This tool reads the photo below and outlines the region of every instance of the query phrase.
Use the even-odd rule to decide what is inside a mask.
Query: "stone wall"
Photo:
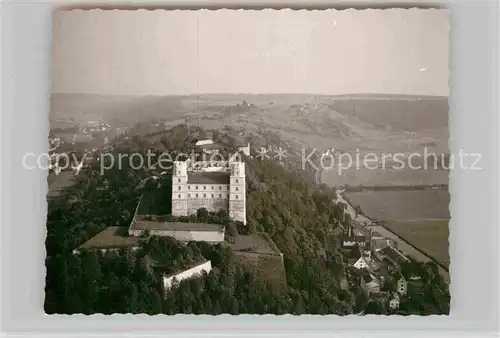
[[[148,232],[151,235],[156,235],[162,237],[171,237],[177,240],[182,242],[197,241],[203,241],[211,243],[218,243],[224,241],[224,231],[183,231],[161,230],[153,230]],[[139,237],[143,235],[145,231],[141,230],[133,229],[134,230],[129,230],[129,234],[133,236]]]
[[[210,260],[204,263],[187,270],[181,272],[175,275],[168,277],[167,276],[163,277],[163,286],[165,292],[169,290],[172,286],[174,282],[180,282],[180,281],[201,276],[203,272],[210,273],[212,268]]]

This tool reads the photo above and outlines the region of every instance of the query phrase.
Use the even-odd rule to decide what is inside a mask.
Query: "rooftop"
[[[202,223],[195,223],[173,222],[166,222],[150,220],[144,219],[148,216],[142,215],[137,215],[137,217],[131,228],[132,230],[167,231],[198,231],[223,232],[225,228],[225,225]]]
[[[403,255],[393,248],[389,246],[388,246],[383,249],[382,249],[378,252],[386,256],[390,259],[398,263],[405,262],[407,261],[407,258]]]
[[[342,250],[342,253],[348,261],[357,261],[362,255],[360,248],[358,246],[354,246],[354,247]]]
[[[202,144],[196,145],[199,147],[203,149],[204,150],[216,150],[221,149],[221,146],[220,146],[216,144],[212,143],[213,144]]]
[[[187,183],[190,184],[230,184],[230,177],[228,172],[188,172],[188,178]]]
[[[372,241],[372,245],[374,250],[381,250],[389,246],[389,243],[387,239],[373,239]]]
[[[138,247],[141,239],[136,237],[130,237],[126,236],[126,228],[114,226],[113,227],[109,227],[99,233],[84,243],[78,248],[85,249],[94,249],[115,248]]]

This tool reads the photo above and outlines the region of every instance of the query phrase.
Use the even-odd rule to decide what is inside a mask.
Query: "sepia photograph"
[[[476,170],[481,166],[480,154],[449,151],[449,11],[413,8],[377,10],[153,10],[58,10],[53,12],[49,148],[45,154],[24,158],[26,168],[42,167],[48,171],[45,303],[46,314],[125,314],[173,315],[177,314],[372,315],[450,315],[449,174],[453,169]]]

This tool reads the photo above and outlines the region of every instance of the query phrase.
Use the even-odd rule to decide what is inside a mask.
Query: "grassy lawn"
[[[388,222],[386,226],[388,228],[396,234],[442,264],[448,266],[450,261],[449,250],[449,243],[448,239],[449,233],[449,220],[424,220],[422,221],[400,221]]]

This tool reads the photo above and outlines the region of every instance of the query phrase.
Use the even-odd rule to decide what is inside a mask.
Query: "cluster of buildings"
[[[400,265],[411,261],[406,256],[397,249],[397,242],[391,239],[384,238],[380,233],[372,231],[369,227],[365,227],[352,221],[350,226],[343,226],[339,223],[338,230],[342,239],[341,252],[343,257],[347,262],[351,268],[361,273],[360,284],[366,295],[376,298],[380,298],[388,304],[391,309],[395,310],[399,308],[400,298],[407,295],[409,290],[413,293],[423,293],[423,283],[420,279],[420,276],[413,276],[406,278],[401,272]],[[392,287],[382,291],[384,287],[390,280],[395,281]]]
[[[88,121],[85,125],[81,127],[81,130],[82,134],[89,134],[108,131],[111,127],[109,124],[97,121]]]

